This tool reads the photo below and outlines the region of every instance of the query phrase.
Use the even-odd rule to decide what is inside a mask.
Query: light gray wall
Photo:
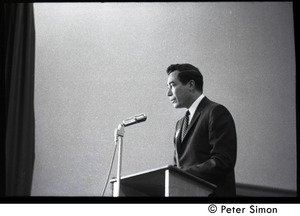
[[[198,67],[204,75],[204,94],[212,100],[222,103],[231,111],[236,123],[238,139],[238,157],[236,167],[236,182],[287,189],[296,190],[296,118],[295,95],[295,62],[292,2],[217,2],[213,3],[41,3],[34,3],[36,31],[35,105],[36,127],[36,157],[32,192],[32,196],[99,196],[104,186],[114,147],[114,130],[123,119],[144,112],[148,117],[147,122],[125,128],[122,176],[171,164],[173,159],[173,138],[175,123],[183,114],[184,110],[175,110],[166,95],[167,76],[165,70],[170,64],[188,62]],[[116,177],[116,161],[111,175]]]

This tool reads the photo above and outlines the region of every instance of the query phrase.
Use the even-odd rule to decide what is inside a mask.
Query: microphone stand
[[[116,189],[116,193],[114,193],[116,197],[119,197],[120,193],[120,181],[121,175],[122,157],[123,139],[125,131],[124,128],[124,124],[119,124],[117,129],[115,129],[115,145],[119,145],[118,148],[118,157],[117,174]]]

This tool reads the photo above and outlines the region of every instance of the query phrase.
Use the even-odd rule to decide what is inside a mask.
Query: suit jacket
[[[194,114],[188,127],[186,134],[181,143],[181,131],[183,122],[183,118],[178,121],[176,125],[176,131],[174,140],[178,155],[180,168],[187,172],[203,179],[217,185],[217,188],[211,196],[226,196],[230,197],[236,195],[234,166],[236,162],[237,142],[235,124],[230,112],[222,105],[209,100],[207,97],[204,97],[198,106]]]

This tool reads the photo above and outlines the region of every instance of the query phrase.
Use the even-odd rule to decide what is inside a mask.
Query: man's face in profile
[[[167,95],[175,108],[189,108],[189,100],[190,96],[189,85],[187,84],[185,85],[181,83],[178,79],[178,75],[179,71],[175,71],[171,73],[170,73],[168,77],[167,85],[168,89],[167,91]]]

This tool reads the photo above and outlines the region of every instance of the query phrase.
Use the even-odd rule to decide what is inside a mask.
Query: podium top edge
[[[168,169],[169,169],[180,174],[184,175],[189,178],[193,179],[204,184],[209,187],[213,188],[217,188],[217,186],[216,185],[205,180],[189,173],[182,170],[178,168],[173,166],[169,166]]]
[[[161,167],[148,170],[143,171],[128,175],[124,176],[121,177],[121,181],[123,179],[131,178],[132,177],[141,175],[153,172],[159,171],[163,171],[169,168],[172,165],[167,165],[162,167]],[[116,181],[118,180],[116,178],[112,178],[114,179],[110,180],[111,184],[112,183]]]

